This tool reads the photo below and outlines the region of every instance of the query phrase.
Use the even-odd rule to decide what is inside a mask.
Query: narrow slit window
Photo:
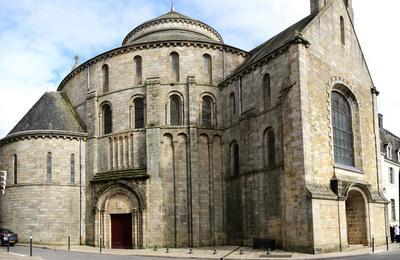
[[[13,163],[14,179],[14,184],[17,184],[18,182],[18,159],[16,154],[14,154],[13,159]]]
[[[345,36],[345,24],[344,19],[341,15],[340,20],[340,33],[341,41],[342,45],[345,45],[346,41]]]
[[[170,99],[170,125],[175,126],[183,125],[182,124],[182,117],[181,112],[182,106],[180,97],[177,95],[172,95]]]
[[[173,52],[170,54],[171,60],[172,76],[174,81],[177,82],[179,82],[179,57],[178,53],[174,52]]]
[[[73,152],[70,157],[70,181],[71,183],[75,183],[75,155]]]
[[[210,55],[208,54],[204,54],[203,57],[203,63],[204,73],[206,73],[207,77],[207,83],[211,84],[212,82],[212,60]]]
[[[103,120],[104,134],[108,134],[112,133],[112,111],[110,106],[108,105],[104,105],[103,108]]]
[[[202,124],[204,127],[211,128],[213,124],[212,123],[213,112],[212,114],[213,107],[213,101],[211,97],[207,96],[204,96],[202,100]]]
[[[102,81],[103,93],[107,93],[109,90],[109,66],[106,64],[104,64],[102,68]]]
[[[137,85],[141,85],[142,83],[142,60],[141,56],[136,56],[134,59],[136,72],[135,81],[135,82]]]
[[[47,154],[47,182],[52,182],[52,154],[53,153],[49,152]]]

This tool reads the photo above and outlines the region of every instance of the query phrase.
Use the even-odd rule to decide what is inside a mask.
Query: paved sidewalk
[[[17,254],[13,253],[7,253],[7,249],[2,249],[4,248],[0,249],[0,260],[35,260],[42,260],[42,258],[38,257],[31,257]]]
[[[222,258],[227,260],[244,259],[248,260],[263,259],[317,259],[342,258],[352,256],[373,254],[371,248],[365,247],[354,248],[343,252],[339,252],[320,254],[315,255],[309,254],[290,252],[279,250],[273,250],[269,256],[264,250],[253,249],[248,247],[226,246],[215,247],[216,253],[213,247],[193,248],[191,255],[188,248],[172,248],[168,249],[160,248],[155,251],[154,249],[104,249],[101,251],[105,254],[137,256],[167,257],[182,258],[205,259],[220,259]],[[71,251],[92,252],[99,252],[99,247],[83,246],[71,246]],[[67,250],[66,246],[33,245],[35,247]],[[389,250],[400,250],[400,244],[389,244]],[[375,253],[386,251],[386,246],[380,246],[375,249]],[[7,259],[18,260],[24,258],[3,258],[0,252],[0,259]]]

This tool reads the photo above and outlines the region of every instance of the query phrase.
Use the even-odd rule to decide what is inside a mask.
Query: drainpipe
[[[80,137],[79,142],[79,176],[80,174],[79,181],[79,191],[80,195],[79,206],[80,215],[79,220],[79,245],[82,245],[82,150],[81,152],[82,144],[82,140]]]

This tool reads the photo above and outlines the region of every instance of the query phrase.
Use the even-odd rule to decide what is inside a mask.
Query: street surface
[[[119,255],[105,254],[85,252],[50,249],[37,248],[33,247],[33,256],[40,256],[44,260],[72,260],[70,259],[79,260],[135,260],[139,260],[175,259],[179,259],[183,260],[192,258],[187,258],[179,257],[179,258],[155,256],[145,256]],[[391,251],[386,251],[378,252],[373,255],[347,256],[333,258],[328,259],[334,259],[367,260],[371,259],[378,260],[400,260],[400,250],[393,250]],[[29,255],[29,247],[25,246],[15,246],[10,248],[10,252],[16,253],[22,255]],[[305,257],[308,259],[319,259],[314,256],[310,255],[310,257]],[[0,248],[5,251],[8,249],[5,247]],[[231,259],[236,257],[229,256]]]

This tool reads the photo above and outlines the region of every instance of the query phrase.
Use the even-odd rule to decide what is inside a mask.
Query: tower
[[[352,0],[310,0],[310,5],[311,13],[315,13],[320,11],[326,6],[337,1],[343,1],[344,4],[347,9],[347,10],[352,21],[354,22],[354,17]]]

